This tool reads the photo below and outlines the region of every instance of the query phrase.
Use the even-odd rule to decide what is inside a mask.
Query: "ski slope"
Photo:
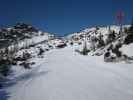
[[[44,54],[44,58],[40,59],[36,58],[36,62],[38,60],[38,65],[30,71],[28,75],[23,76],[23,79],[19,80],[17,83],[12,86],[7,88],[7,93],[8,91],[9,96],[7,100],[133,100],[133,64],[126,64],[125,62],[117,63],[107,63],[103,62],[103,60],[102,56],[98,57],[92,56],[84,56],[77,54],[79,53],[74,52],[75,48],[73,47],[67,47],[63,49],[54,49]]]

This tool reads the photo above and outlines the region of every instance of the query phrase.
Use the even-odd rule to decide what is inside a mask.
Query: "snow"
[[[103,35],[103,40],[105,41],[106,40],[109,33],[109,27],[111,31],[115,31],[118,35],[119,34],[120,28],[120,27],[115,25],[111,25],[109,26],[103,26],[99,27],[95,28],[97,27],[87,28],[79,32],[75,33],[73,33],[67,36],[66,38],[69,40],[73,40],[73,38],[79,38],[80,40],[79,41],[83,40],[82,39],[81,37],[80,39],[80,35],[86,36],[84,35],[88,36],[89,36],[89,35],[98,37],[99,34]],[[123,30],[124,28],[128,28],[131,26],[129,25],[123,25]],[[98,34],[95,34],[96,31]]]
[[[33,65],[33,69],[30,70],[30,72],[23,72],[21,69],[14,69],[16,70],[20,70],[14,74],[18,75],[12,80],[16,82],[12,85],[6,88],[6,94],[7,100],[133,100],[133,69],[132,64],[126,64],[125,62],[117,63],[105,63],[103,60],[103,56],[90,56],[92,55],[85,56],[79,55],[79,54],[75,52],[75,46],[68,46],[68,47],[61,49],[54,49],[49,51],[44,54],[44,58],[34,58],[31,60],[38,62],[37,64]],[[20,71],[22,71],[18,74],[17,73]],[[18,80],[16,80],[16,77],[17,77]],[[1,96],[0,99],[1,100]]]
[[[27,51],[27,52],[31,54],[32,58],[27,60],[30,62],[35,62],[35,64],[31,66],[31,69],[25,69],[21,66],[17,65],[12,67],[12,73],[6,78],[9,79],[5,82],[4,89],[0,89],[0,100],[132,100],[133,98],[133,62],[130,62],[122,60],[121,62],[108,63],[104,62],[104,55],[94,56],[96,54],[104,54],[109,45],[105,46],[105,48],[98,48],[94,53],[93,49],[87,56],[79,55],[75,50],[79,50],[83,49],[84,37],[86,35],[88,36],[87,41],[87,47],[90,51],[91,45],[91,40],[93,37],[99,37],[99,35],[103,35],[104,42],[106,40],[109,33],[109,27],[97,27],[100,29],[96,29],[96,27],[88,28],[80,32],[74,33],[66,37],[68,41],[68,45],[68,46],[62,49],[57,49],[56,46],[61,43],[67,40],[58,38],[54,38],[54,35],[47,33],[43,33],[40,31],[34,36],[30,39],[25,39],[24,41],[20,41],[18,44],[19,49],[24,48],[20,50],[16,53],[16,57],[18,56],[22,56],[23,52]],[[127,45],[123,44],[120,50],[124,54],[131,58],[133,57],[133,44]],[[115,26],[110,26],[110,29],[115,31],[116,33],[120,33],[119,32],[120,27],[113,25]],[[39,56],[38,55],[40,47],[45,51],[43,55]],[[33,47],[27,48],[27,50],[25,47],[30,45],[36,45]],[[117,44],[118,41],[113,41],[113,45]],[[14,45],[12,45],[8,48],[10,49],[14,48]],[[69,42],[74,42],[73,46],[69,44]],[[82,42],[81,46],[78,42]],[[128,25],[123,27],[129,27]]]
[[[37,32],[33,33],[37,35],[38,36],[33,36],[33,37],[29,39],[25,39],[21,41],[17,42],[19,43],[17,44],[13,44],[8,47],[9,50],[12,50],[13,49],[15,45],[17,45],[18,49],[25,48],[29,46],[30,45],[34,45],[42,42],[47,40],[47,41],[51,39],[53,37],[54,37],[52,34],[45,32],[38,31],[40,32],[35,33]],[[28,35],[29,35],[29,34],[28,33]],[[42,34],[44,35],[41,35]]]
[[[128,45],[123,45],[122,48],[119,49],[125,54],[129,56],[133,56],[133,43]]]

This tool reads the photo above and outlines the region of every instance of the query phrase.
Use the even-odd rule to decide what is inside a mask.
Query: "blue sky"
[[[70,33],[79,31],[84,28],[89,27],[91,27],[99,25],[103,25],[116,24],[115,15],[117,11],[124,11],[125,15],[125,18],[124,23],[126,24],[130,23],[130,22],[133,17],[133,0],[0,0],[0,25],[1,27],[14,24],[17,22],[22,22],[29,23],[41,29],[42,30],[55,33],[59,35],[62,35]]]

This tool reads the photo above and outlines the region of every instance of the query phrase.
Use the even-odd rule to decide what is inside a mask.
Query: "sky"
[[[0,27],[7,27],[5,26],[13,25],[18,22],[22,22],[26,23],[31,24],[41,30],[57,34],[58,35],[62,36],[66,34],[77,32],[87,27],[102,26],[116,24],[117,22],[115,16],[117,12],[122,11],[123,11],[125,16],[124,19],[124,24],[129,24],[131,21],[133,17],[133,0],[0,0]]]

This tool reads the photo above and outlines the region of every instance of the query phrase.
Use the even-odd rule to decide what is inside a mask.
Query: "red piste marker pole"
[[[120,24],[120,34],[122,34],[122,28],[124,17],[124,15],[125,17],[124,12],[120,11],[118,13],[117,11],[116,18],[117,19],[119,26]]]

